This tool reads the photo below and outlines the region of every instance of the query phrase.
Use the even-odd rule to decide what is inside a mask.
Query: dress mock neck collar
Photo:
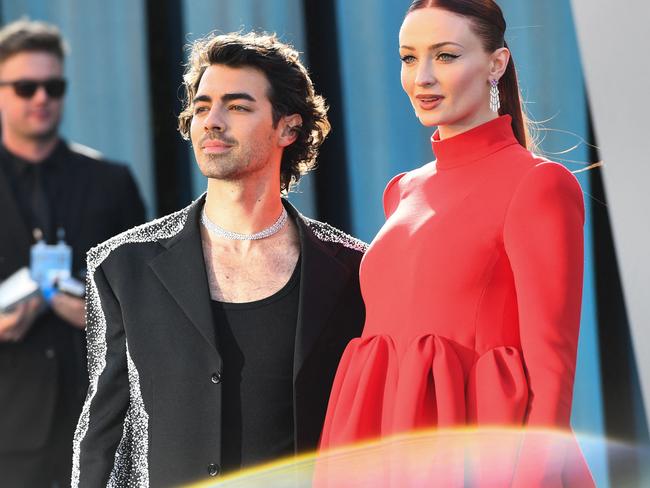
[[[519,144],[513,133],[510,115],[502,115],[497,118],[480,125],[469,130],[449,138],[441,140],[437,129],[431,138],[433,152],[436,157],[436,169],[447,169],[464,165],[483,158],[511,144]]]

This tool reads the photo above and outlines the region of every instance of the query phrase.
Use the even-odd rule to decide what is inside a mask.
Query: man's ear
[[[302,119],[301,115],[297,114],[291,114],[293,115],[284,116],[281,121],[282,127],[279,143],[282,147],[286,147],[290,145],[295,141],[298,136],[300,128],[302,125]]]

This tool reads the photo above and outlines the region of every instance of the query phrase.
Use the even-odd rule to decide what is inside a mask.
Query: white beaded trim
[[[364,252],[368,249],[368,244],[326,223],[310,219],[301,215],[300,216],[317,238],[323,241],[336,243],[357,251]]]
[[[106,321],[94,276],[95,271],[111,252],[126,243],[150,242],[172,237],[184,228],[191,205],[178,212],[126,231],[91,249],[87,256],[87,297],[86,301],[89,389],[75,433],[73,443],[72,487],[78,487],[80,476],[80,446],[87,432],[90,419],[90,408],[97,390],[99,379],[106,366],[107,345],[106,340]],[[129,382],[130,400],[124,424],[123,435],[115,455],[115,463],[110,475],[108,486],[146,487],[149,483],[148,468],[148,418],[141,395],[138,372],[129,354],[127,345],[127,362]]]

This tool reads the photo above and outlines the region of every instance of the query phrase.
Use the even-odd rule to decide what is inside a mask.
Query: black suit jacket
[[[55,406],[65,394],[66,409],[80,411],[87,387],[87,378],[85,352],[85,333],[64,322],[51,312],[45,312],[34,324],[20,343],[0,343],[0,461],[8,453],[32,452],[43,447],[47,441],[54,422],[63,422],[62,418],[55,418]],[[126,229],[144,221],[144,209],[134,182],[127,167],[98,159],[86,148],[61,142],[66,176],[61,193],[65,210],[60,216],[62,225],[66,231],[66,240],[73,249],[73,272],[85,268],[85,253],[93,246]],[[29,266],[30,247],[33,243],[32,233],[23,220],[4,173],[0,169],[0,281],[4,279],[23,266]],[[59,374],[64,364],[71,375],[64,378]]]
[[[211,465],[219,467],[221,456],[221,385],[212,378],[221,371],[222,362],[216,342],[199,229],[199,215],[204,202],[203,197],[181,211],[130,231],[99,246],[89,253],[88,344],[90,372],[89,392],[75,437],[73,483],[86,487],[105,486],[109,480],[117,481],[119,486],[166,486],[195,481],[208,476]],[[359,288],[358,271],[365,244],[325,224],[305,218],[285,201],[285,205],[298,226],[301,250],[301,273],[299,307],[294,356],[294,427],[296,452],[317,448],[331,386],[340,357],[349,340],[361,333],[365,314]]]

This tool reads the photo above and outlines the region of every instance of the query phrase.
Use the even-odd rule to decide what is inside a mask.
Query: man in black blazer
[[[112,236],[144,221],[144,209],[133,179],[126,167],[101,160],[93,150],[64,142],[58,134],[65,88],[63,76],[63,43],[59,32],[52,26],[37,22],[17,21],[4,27],[0,32],[0,113],[2,140],[0,153],[0,282],[17,270],[30,264],[30,251],[36,228],[49,243],[55,243],[58,235],[65,234],[65,242],[72,247],[72,271],[80,280],[85,269],[85,257],[87,250]],[[87,388],[84,299],[58,293],[47,306],[41,298],[36,298],[0,315],[0,486],[40,487],[65,486],[70,484],[73,434]]]
[[[88,255],[88,341],[90,376],[89,392],[75,436],[73,486],[168,486],[200,480],[317,447],[332,382],[341,355],[349,340],[360,334],[365,314],[359,288],[358,271],[365,244],[326,224],[305,218],[282,197],[303,173],[314,167],[317,150],[329,130],[324,100],[316,94],[296,51],[272,36],[229,34],[195,42],[185,76],[186,106],[179,118],[179,130],[191,140],[198,165],[208,180],[207,193],[183,210],[129,231],[94,248]]]

